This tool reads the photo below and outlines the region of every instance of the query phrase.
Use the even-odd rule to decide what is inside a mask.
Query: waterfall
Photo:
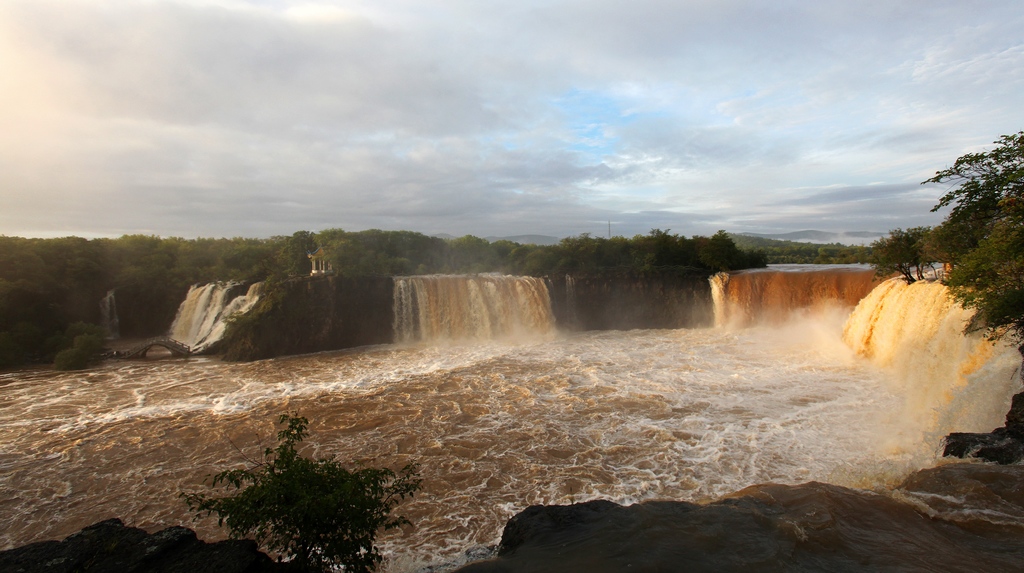
[[[567,309],[567,321],[569,325],[574,328],[579,325],[579,320],[577,310],[576,289],[575,278],[567,273],[565,279],[565,305]]]
[[[745,326],[760,323],[778,324],[790,318],[794,312],[819,312],[831,307],[852,307],[872,290],[875,283],[873,268],[857,265],[795,270],[773,268],[717,274],[710,278],[716,326]]]
[[[248,312],[259,299],[262,283],[253,283],[244,294],[238,294],[241,284],[232,282],[223,284],[218,282],[201,285],[193,285],[181,305],[169,332],[171,337],[190,346],[194,352],[202,352],[210,349],[213,344],[221,340],[225,332],[228,318],[234,314]]]
[[[981,332],[965,333],[973,313],[963,308],[950,297],[947,288],[940,283],[920,281],[909,285],[896,277],[879,285],[859,303],[846,322],[843,337],[848,346],[877,365],[893,373],[892,379],[906,400],[905,414],[909,426],[929,428],[936,437],[955,431],[988,431],[1001,425],[1011,397],[1020,387],[1019,369],[1021,356],[1009,342],[988,340]]]
[[[396,342],[408,342],[420,340],[487,339],[516,335],[549,333],[555,328],[548,291],[544,281],[538,278],[497,275],[478,275],[464,276],[430,275],[431,276],[396,277],[394,289],[394,332]]]
[[[101,320],[102,326],[106,329],[109,338],[116,339],[120,337],[119,326],[119,322],[116,305],[115,292],[112,288],[99,303],[101,314]]]

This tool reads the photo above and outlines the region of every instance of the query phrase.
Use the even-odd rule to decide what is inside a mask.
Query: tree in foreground
[[[404,517],[391,516],[391,510],[407,496],[411,497],[421,484],[414,465],[408,465],[397,473],[387,469],[363,468],[349,471],[333,458],[315,460],[299,456],[295,446],[307,436],[308,419],[295,414],[285,414],[278,421],[287,426],[278,433],[279,446],[265,449],[263,461],[247,469],[226,470],[213,477],[213,486],[228,486],[237,492],[218,499],[201,494],[184,494],[185,501],[198,517],[217,513],[219,526],[227,525],[233,538],[251,537],[264,548],[290,557],[295,565],[305,571],[327,571],[342,566],[345,571],[370,572],[383,560],[374,542],[377,531],[398,527],[409,522]]]
[[[1024,341],[1024,130],[1013,135],[1005,135],[995,142],[997,147],[987,152],[966,154],[957,159],[953,166],[939,172],[925,183],[947,184],[951,187],[932,211],[952,205],[951,212],[931,237],[938,250],[947,253],[953,268],[946,279],[954,297],[966,307],[976,309],[994,336],[1007,331],[1019,342]]]

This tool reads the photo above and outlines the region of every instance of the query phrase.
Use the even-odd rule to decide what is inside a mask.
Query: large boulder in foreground
[[[512,518],[505,528],[497,558],[464,566],[459,573],[565,572],[700,572],[805,571],[856,572],[871,571],[1018,572],[1024,562],[1024,466],[989,466],[978,464],[954,464],[915,473],[890,496],[816,482],[794,486],[771,484],[751,487],[706,506],[681,502],[648,502],[626,507],[602,500],[566,506],[533,506]]]
[[[287,565],[274,562],[266,554],[259,552],[255,542],[247,540],[230,540],[211,543],[200,542],[192,530],[182,527],[172,527],[150,534],[141,529],[124,526],[119,519],[110,519],[85,528],[61,541],[44,541],[0,552],[0,571],[7,573],[268,573],[292,571]]]

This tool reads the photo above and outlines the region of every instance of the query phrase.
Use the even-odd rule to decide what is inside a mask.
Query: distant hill
[[[557,237],[541,235],[518,235],[514,236],[498,237],[490,236],[485,239],[491,242],[501,240],[505,240],[522,244],[545,245],[555,245],[559,243],[561,239]]]
[[[838,243],[848,245],[865,245],[886,235],[886,233],[866,231],[852,231],[840,233],[828,232],[813,230],[803,230],[794,232],[775,234],[745,233],[740,233],[739,236],[746,236],[806,243],[829,244]]]
[[[514,236],[502,236],[504,237],[493,236],[483,237],[489,242],[493,242],[501,240],[505,240],[521,244],[545,245],[555,245],[559,243],[561,239],[557,237],[542,235],[518,235]],[[445,233],[439,233],[430,236],[447,240],[459,238],[453,235]]]

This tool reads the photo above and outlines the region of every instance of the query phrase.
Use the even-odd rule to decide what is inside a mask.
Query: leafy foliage
[[[741,269],[751,267],[762,267],[767,264],[763,254],[756,253],[749,255],[739,250],[732,239],[724,230],[721,230],[708,239],[698,241],[698,247],[699,251],[698,260],[712,270],[725,271]]]
[[[759,267],[766,265],[763,253],[739,250],[730,236],[721,231],[711,238],[699,236],[690,238],[672,234],[668,230],[654,229],[647,234],[631,237],[594,238],[587,234],[565,238],[558,245],[518,247],[509,252],[509,265],[514,273],[537,276],[571,273],[623,272],[639,274],[658,273],[688,273]]]
[[[404,518],[391,516],[391,510],[405,497],[413,495],[420,485],[415,466],[409,465],[396,474],[392,470],[365,468],[349,470],[332,458],[316,460],[301,457],[295,448],[307,435],[308,420],[296,414],[285,414],[278,421],[287,426],[278,433],[279,446],[265,449],[263,462],[246,469],[227,470],[214,476],[212,486],[225,485],[237,490],[236,494],[215,499],[201,494],[187,494],[183,496],[196,516],[217,514],[219,525],[227,524],[234,538],[253,537],[262,547],[291,557],[297,566],[306,571],[326,571],[341,565],[347,571],[364,572],[373,570],[382,558],[374,543],[376,532],[409,523]]]
[[[70,325],[63,337],[65,341],[71,340],[71,346],[58,352],[54,359],[54,365],[57,370],[77,370],[86,368],[97,362],[105,341],[105,331],[99,326],[80,322]]]
[[[32,239],[0,236],[0,335],[0,367],[53,360],[56,353],[71,346],[73,339],[61,344],[42,344],[40,340],[59,339],[70,324],[79,321],[100,323],[99,301],[114,289],[121,335],[127,337],[152,336],[167,330],[191,285],[214,281],[268,281],[266,292],[289,277],[309,275],[310,264],[307,253],[323,245],[336,272],[347,277],[450,273],[499,272],[535,276],[582,272],[685,273],[764,266],[764,255],[737,248],[731,237],[721,232],[712,237],[683,237],[659,229],[632,237],[597,238],[584,234],[548,246],[524,245],[502,240],[492,242],[471,236],[447,240],[407,231],[325,229],[318,232],[305,231],[263,239],[162,238],[144,235],[126,235],[116,239],[87,240],[82,238]],[[83,356],[78,352],[65,356],[66,364],[81,367]],[[40,331],[33,333],[19,325],[31,324]]]
[[[1024,340],[1024,131],[1011,135],[1005,135],[996,140],[997,147],[990,151],[966,154],[957,159],[953,166],[939,172],[925,183],[949,184],[950,188],[933,210],[953,206],[947,218],[932,234],[930,242],[935,250],[944,254],[953,267],[946,279],[955,297],[967,307],[976,309],[994,335],[1007,329],[1019,341]]]
[[[924,278],[923,269],[931,264],[927,255],[926,241],[931,230],[929,227],[916,227],[905,230],[898,228],[890,232],[890,235],[872,243],[872,254],[871,261],[876,270],[876,274],[881,277],[886,277],[895,273],[901,275],[908,284]]]
[[[769,264],[841,264],[870,263],[871,247],[856,245],[809,243],[745,235],[729,234],[738,247],[745,251],[759,251],[763,253]]]

